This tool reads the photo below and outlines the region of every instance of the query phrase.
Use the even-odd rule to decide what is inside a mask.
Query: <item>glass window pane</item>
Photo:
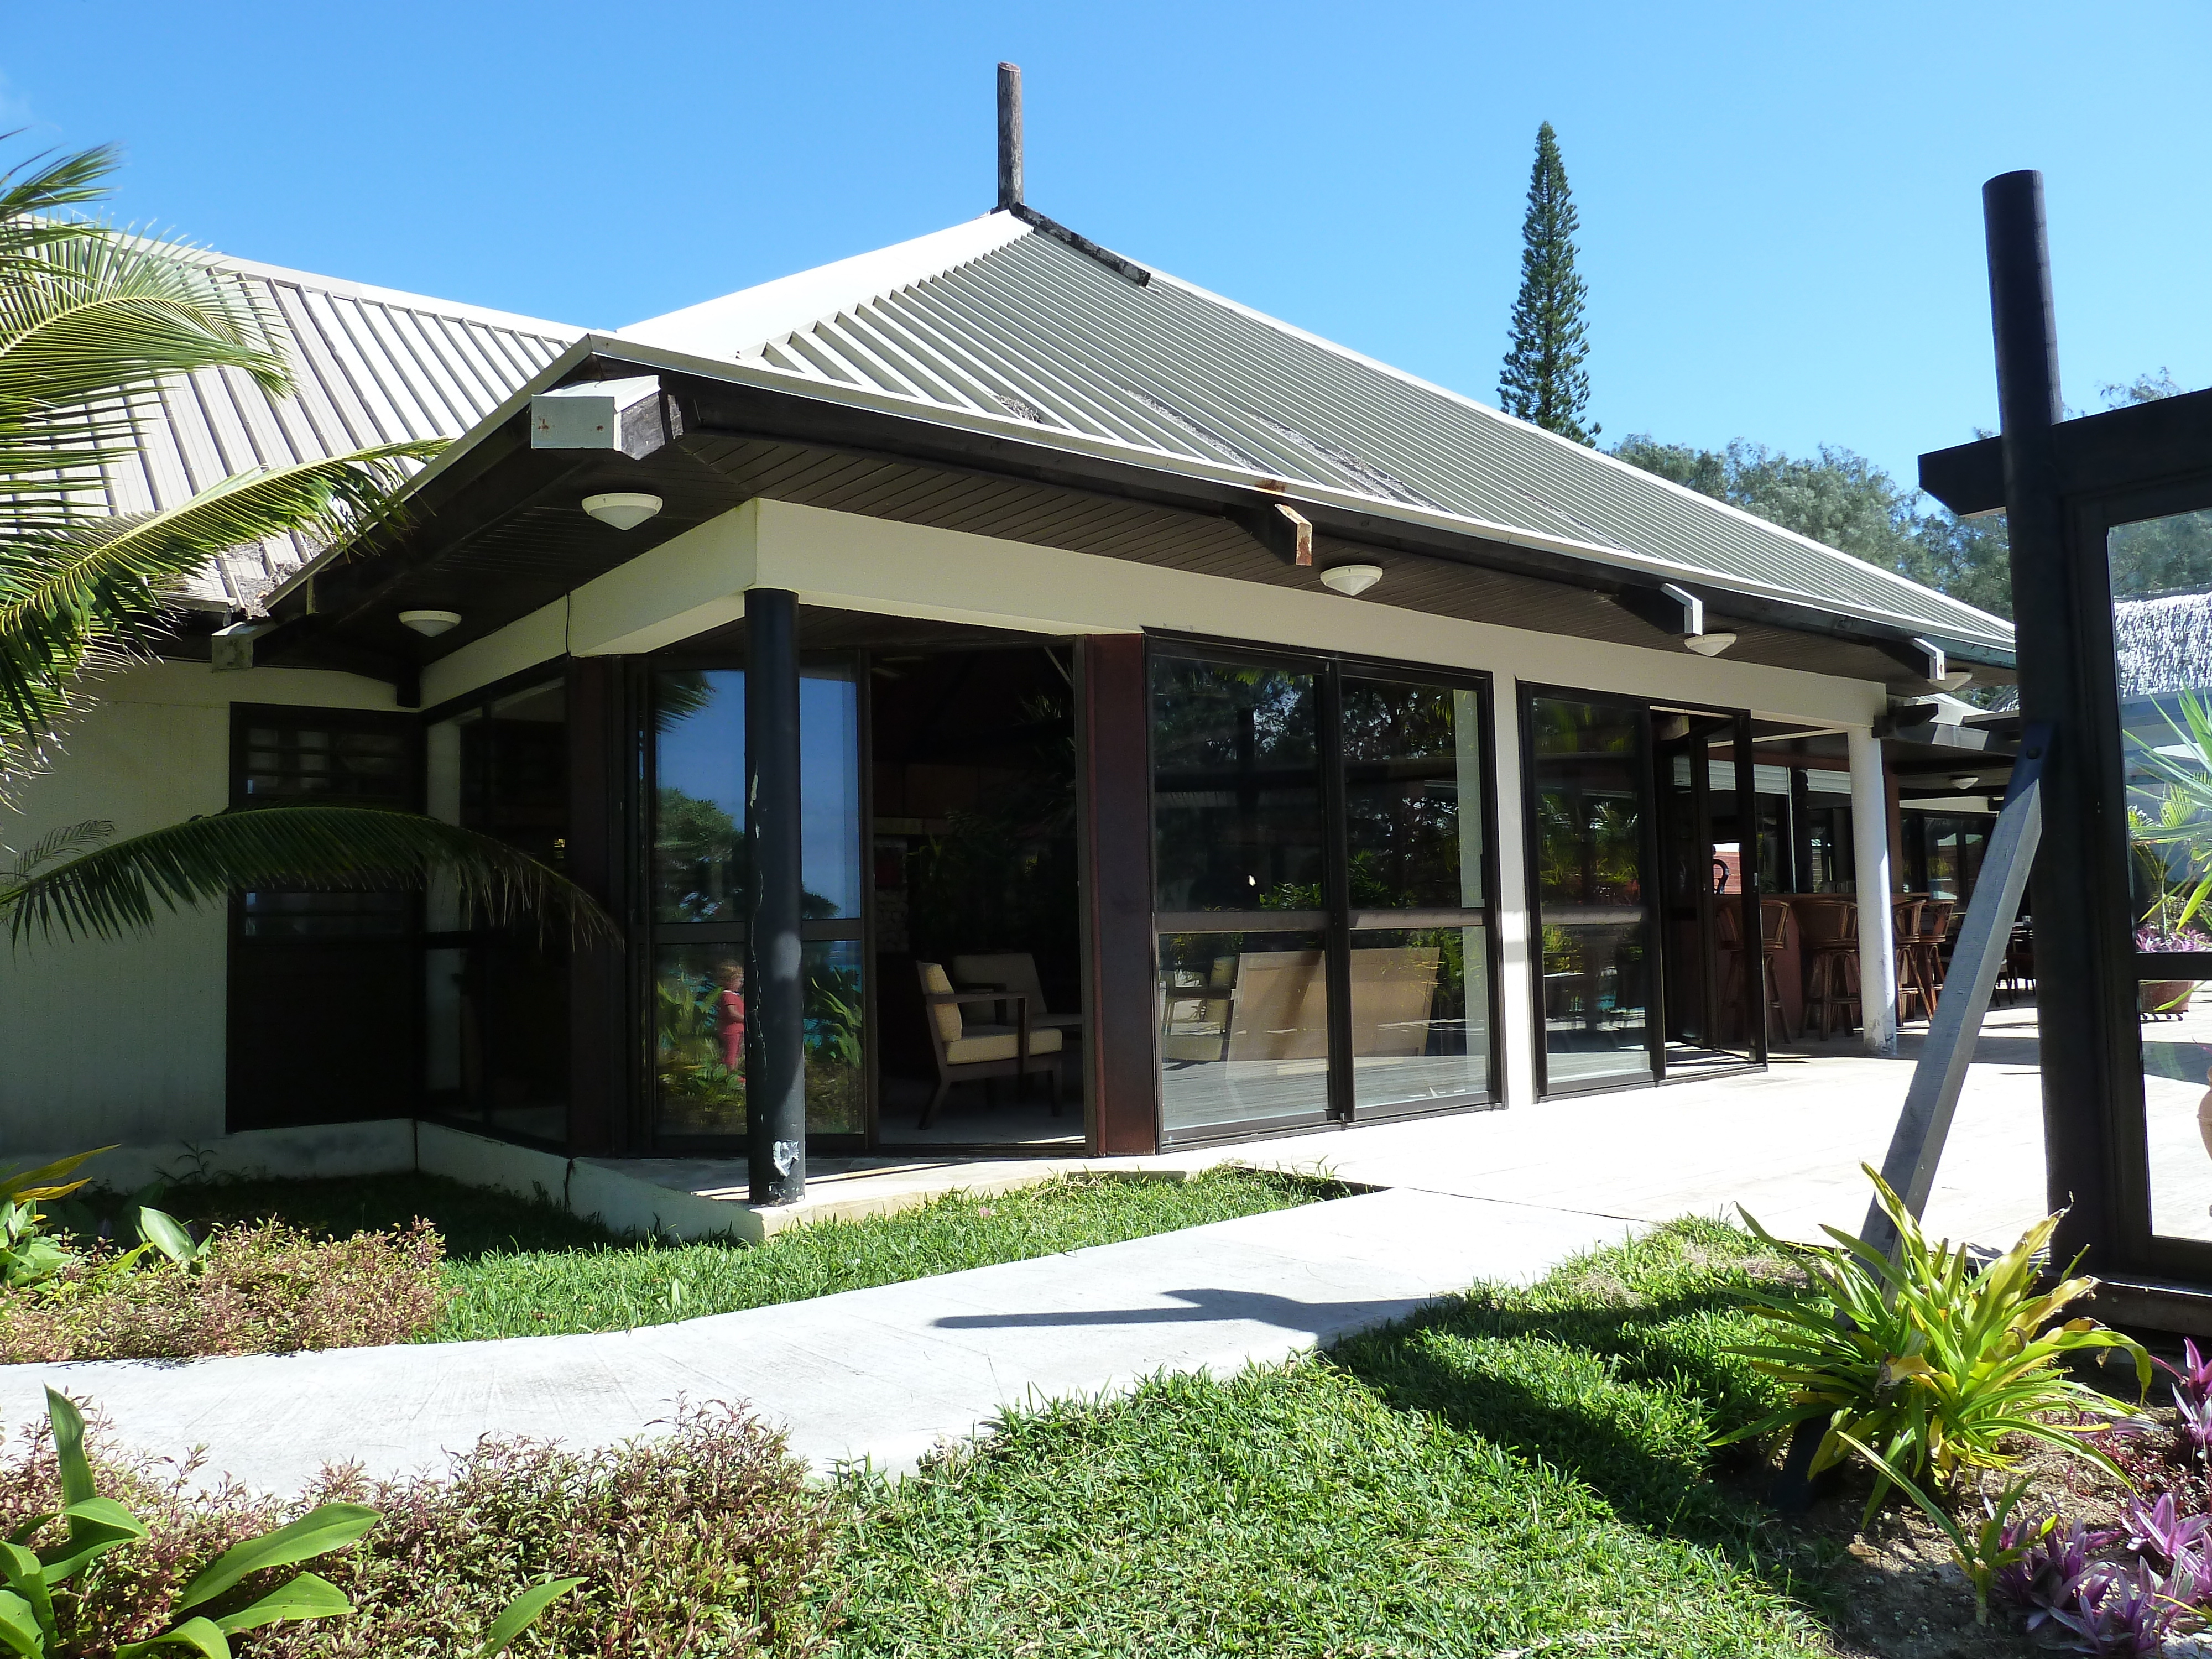
[[[656,811],[654,848],[654,921],[662,923],[740,921],[744,884],[744,674],[739,670],[664,670],[655,676]],[[800,684],[802,843],[805,916],[811,920],[858,918],[861,907],[856,686],[848,672],[809,669]]]
[[[745,1135],[746,1010],[743,948],[735,944],[662,946],[656,951],[653,994],[656,1127],[661,1136],[742,1138]],[[859,940],[811,941],[804,946],[807,1127],[810,1133],[860,1133],[865,1124],[862,945]]]
[[[1322,938],[1319,933],[1175,933],[1160,938],[1159,1006],[1163,1135],[1171,1138],[1261,1123],[1320,1122],[1327,1118],[1328,1000]]]
[[[1170,912],[1267,908],[1314,910],[1322,907],[1323,824],[1317,748],[1316,676],[1275,667],[1154,657],[1152,666],[1158,908]]]
[[[2158,958],[2181,951],[2212,951],[2212,512],[2198,512],[2117,526],[2108,537],[2119,702],[2125,758],[2131,878],[2130,911],[2136,946],[2152,1231],[2160,1235],[2212,1240],[2212,1132],[2200,1111],[2212,1056],[2212,993],[2185,976],[2160,972]]]
[[[811,669],[803,675],[800,686],[801,742],[802,862],[805,890],[804,912],[808,920],[860,917],[861,905],[857,685],[850,672]]]
[[[1347,677],[1342,681],[1341,727],[1352,907],[1358,908],[1478,907],[1483,904],[1480,736],[1479,698],[1474,691]]]
[[[744,725],[743,672],[732,670],[663,671],[654,676],[653,717],[656,748],[656,810],[653,859],[653,919],[659,923],[732,921],[742,920],[744,862]]]
[[[1650,1077],[1647,940],[1644,886],[1644,769],[1638,711],[1630,706],[1538,696],[1531,700],[1531,770],[1537,820],[1539,920],[1541,942],[1541,1002],[1549,1088]]]
[[[1487,929],[1479,924],[1444,929],[1353,933],[1350,937],[1352,1053],[1355,1106],[1360,1111],[1408,1107],[1491,1090]]]

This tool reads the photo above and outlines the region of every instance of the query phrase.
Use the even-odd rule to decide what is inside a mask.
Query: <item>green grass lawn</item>
[[[1516,1652],[1729,1656],[1824,1654],[1818,1567],[1762,1542],[1759,1511],[1715,1479],[1709,1437],[1748,1415],[1768,1385],[1719,1348],[1752,1328],[1735,1308],[1742,1288],[1779,1270],[1777,1260],[1734,1229],[1685,1222],[1639,1242],[1570,1263],[1532,1290],[1480,1289],[1404,1326],[1351,1341],[1330,1354],[1224,1379],[1164,1378],[1110,1406],[1057,1405],[1015,1420],[983,1448],[901,1483],[851,1481],[851,1525],[835,1569],[846,1623],[832,1645],[846,1655],[1139,1655],[1486,1656]]]
[[[446,1279],[457,1293],[450,1312],[424,1341],[610,1330],[786,1302],[1147,1236],[1339,1196],[1344,1188],[1323,1179],[1224,1167],[1182,1182],[1074,1176],[986,1198],[957,1193],[896,1215],[814,1224],[779,1233],[757,1247],[722,1242],[679,1244],[619,1239],[553,1206],[416,1174],[321,1181],[224,1182],[173,1187],[159,1203],[185,1219],[224,1222],[271,1215],[327,1236],[401,1224],[419,1215],[435,1224],[447,1241]]]

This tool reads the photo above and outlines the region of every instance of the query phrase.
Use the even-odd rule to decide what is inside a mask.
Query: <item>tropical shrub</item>
[[[339,1618],[356,1611],[343,1593],[323,1577],[304,1572],[276,1583],[282,1570],[346,1549],[381,1520],[374,1508],[346,1502],[324,1502],[282,1525],[228,1543],[218,1556],[180,1584],[181,1564],[200,1552],[178,1549],[173,1528],[156,1542],[156,1528],[112,1496],[101,1496],[85,1443],[85,1422],[74,1401],[47,1389],[50,1467],[18,1467],[8,1496],[20,1500],[34,1489],[58,1496],[61,1507],[19,1518],[13,1504],[0,1510],[14,1524],[0,1551],[0,1644],[23,1659],[64,1659],[112,1653],[116,1659],[139,1659],[161,1647],[187,1650],[206,1659],[232,1659],[229,1638],[283,1624]],[[470,1659],[493,1659],[580,1580],[538,1582],[514,1599],[492,1620]],[[102,1595],[120,1585],[137,1594]]]
[[[254,1650],[273,1659],[368,1659],[465,1650],[495,1608],[545,1574],[581,1579],[583,1590],[549,1610],[542,1628],[550,1651],[610,1659],[705,1659],[811,1651],[818,1620],[805,1608],[830,1544],[829,1502],[783,1442],[748,1413],[719,1404],[682,1408],[665,1432],[591,1454],[528,1441],[482,1440],[441,1475],[374,1483],[345,1469],[330,1473],[306,1501],[366,1501],[386,1520],[330,1576],[358,1609],[344,1624],[283,1628]]]
[[[428,1223],[326,1242],[278,1221],[218,1228],[197,1246],[179,1225],[164,1257],[127,1274],[113,1269],[124,1257],[97,1243],[75,1253],[58,1275],[40,1285],[0,1296],[0,1363],[276,1352],[405,1341],[435,1325],[453,1294],[441,1280],[441,1240]]]
[[[1733,1349],[1790,1389],[1788,1401],[1722,1442],[1771,1436],[1810,1421],[1826,1425],[1812,1468],[1816,1474],[1860,1449],[1877,1478],[1866,1510],[1869,1516],[1892,1486],[1930,1476],[1947,1489],[1964,1469],[2005,1469],[2015,1461],[2003,1443],[2014,1434],[2040,1440],[2090,1462],[2124,1484],[2128,1477],[2093,1437],[2127,1413],[2064,1367],[2087,1351],[2121,1350],[2133,1359],[2140,1389],[2148,1389],[2152,1362],[2139,1343],[2084,1317],[2054,1323],[2065,1308],[2095,1288],[2095,1279],[2074,1275],[2039,1294],[2037,1255],[2046,1248],[2059,1216],[2039,1220],[2002,1256],[1977,1269],[1966,1246],[1931,1245],[1897,1194],[1869,1167],[1866,1170],[1900,1240],[1897,1261],[1860,1237],[1826,1227],[1837,1245],[1806,1254],[1814,1296],[1785,1297],[1753,1292],[1749,1310],[1764,1323],[1763,1340]],[[1779,1245],[1747,1213],[1746,1222],[1760,1239]]]

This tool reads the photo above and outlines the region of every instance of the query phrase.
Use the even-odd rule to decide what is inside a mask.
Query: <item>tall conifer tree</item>
[[[1501,369],[1498,396],[1506,412],[1578,442],[1591,444],[1601,428],[1583,424],[1589,398],[1589,377],[1583,366],[1589,352],[1583,314],[1587,285],[1577,273],[1574,235],[1580,227],[1554,130],[1547,120],[1540,126],[1524,223],[1521,287],[1512,310],[1509,349]]]

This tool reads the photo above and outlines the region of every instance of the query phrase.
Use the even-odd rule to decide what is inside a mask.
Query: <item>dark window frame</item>
[[[1237,1142],[1498,1107],[1504,1101],[1503,1003],[1497,791],[1495,676],[1482,671],[1296,646],[1280,646],[1168,630],[1146,631],[1146,792],[1152,797],[1158,775],[1152,668],[1156,659],[1241,663],[1317,674],[1316,763],[1322,790],[1325,903],[1320,912],[1264,911],[1152,912],[1153,984],[1159,982],[1158,939],[1163,933],[1319,933],[1323,936],[1328,997],[1327,1109],[1321,1122],[1305,1114],[1173,1133],[1164,1121],[1164,1102],[1156,1086],[1158,1146],[1162,1150]],[[1340,729],[1341,684],[1347,678],[1469,690],[1477,696],[1482,805],[1484,906],[1449,908],[1458,917],[1479,916],[1485,937],[1489,1054],[1487,1084],[1481,1089],[1410,1104],[1403,1109],[1357,1109],[1352,1062],[1349,936],[1353,932],[1395,930],[1353,923],[1441,912],[1352,912],[1348,899],[1349,850]],[[1150,811],[1157,881],[1158,805]],[[1157,885],[1148,897],[1157,906]]]

